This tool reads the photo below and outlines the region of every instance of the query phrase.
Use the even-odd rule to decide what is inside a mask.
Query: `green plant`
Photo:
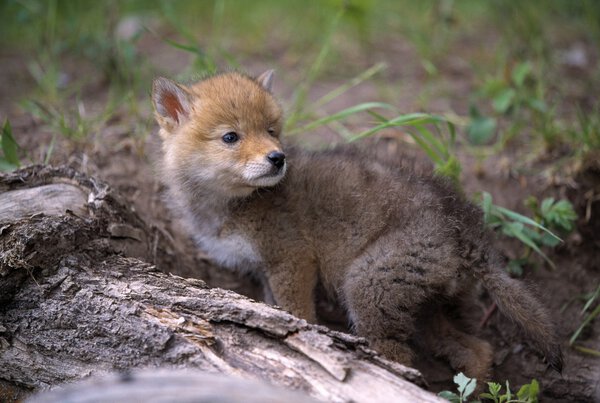
[[[68,105],[44,103],[34,100],[27,100],[22,103],[23,108],[46,125],[52,130],[52,139],[46,151],[46,155],[43,162],[45,164],[49,163],[51,157],[53,152],[57,136],[61,135],[66,138],[75,142],[83,142],[99,129],[107,120],[111,115],[115,107],[112,102],[108,102],[103,111],[97,114],[91,114],[87,112],[84,103],[78,99],[73,106]]]
[[[145,66],[142,59],[139,56],[136,45],[142,33],[141,29],[129,38],[118,38],[115,33],[105,40],[95,39],[98,52],[101,56],[101,66],[104,76],[113,85],[123,89],[138,88],[145,84],[141,77]]]
[[[483,115],[474,103],[469,107],[469,118],[470,120],[466,130],[468,142],[474,145],[479,146],[489,143],[495,134],[497,127],[497,119],[493,117]]]
[[[488,382],[488,392],[482,393],[479,396],[480,399],[487,399],[497,403],[537,403],[540,390],[538,382],[534,379],[530,383],[522,386],[515,395],[512,393],[508,381],[506,381],[506,391],[501,393],[502,387],[499,383]],[[453,403],[474,402],[480,402],[480,400],[467,400],[475,391],[477,380],[466,376],[461,372],[454,377],[454,381],[457,385],[457,393],[449,391],[442,391],[437,395],[448,400]]]
[[[408,133],[422,150],[424,151],[434,164],[436,173],[447,177],[458,185],[461,169],[460,163],[454,154],[454,148],[456,140],[456,133],[455,124],[448,118],[441,116],[423,113],[416,113],[400,115],[391,119],[388,119],[378,114],[370,113],[378,119],[379,124],[350,138],[351,142],[371,135],[381,130],[392,127],[402,127],[406,128]],[[447,129],[445,132],[443,126]]]
[[[485,224],[491,228],[500,230],[506,236],[518,239],[527,247],[523,258],[510,260],[508,268],[511,273],[522,275],[524,265],[529,262],[531,251],[535,252],[540,256],[554,269],[555,265],[541,249],[544,246],[554,247],[562,241],[552,230],[568,234],[574,227],[574,222],[577,217],[570,202],[563,200],[557,202],[552,198],[544,199],[540,205],[536,198],[529,198],[527,204],[534,210],[535,220],[505,208],[492,204],[492,195],[483,191],[481,202],[481,206],[483,210]]]
[[[11,126],[9,120],[7,119],[4,124],[2,128],[2,132],[0,138],[0,143],[2,151],[2,155],[0,157],[0,171],[10,171],[15,169],[20,166],[20,161],[18,157],[18,151],[19,147],[13,136]]]
[[[567,132],[567,139],[573,144],[576,154],[580,157],[591,151],[600,149],[600,106],[598,106],[590,113],[584,113],[579,107],[577,111],[577,127],[570,128]]]
[[[473,378],[469,378],[462,373],[455,375],[453,379],[457,387],[458,394],[448,391],[442,391],[437,395],[448,400],[453,403],[458,403],[467,402],[468,397],[474,392],[477,385],[477,380]]]
[[[563,234],[567,234],[573,230],[575,221],[577,217],[572,205],[568,200],[562,200],[556,201],[553,197],[546,198],[540,203],[536,197],[530,196],[525,201],[525,205],[531,209],[537,222],[553,231]],[[543,236],[539,240],[540,243],[547,246],[556,246],[558,243],[554,237]]]
[[[46,53],[41,53],[37,59],[30,62],[27,67],[30,74],[36,84],[40,95],[46,100],[53,103],[58,101],[60,98],[60,91],[64,86],[64,78],[61,74],[60,70],[60,66],[51,56]]]
[[[500,384],[492,382],[488,382],[488,391],[479,395],[480,398],[492,400],[495,403],[537,403],[540,389],[537,380],[533,379],[529,384],[525,384],[519,389],[515,396],[511,391],[508,381],[506,381],[506,392],[502,394],[501,391],[502,387]]]
[[[81,140],[85,138],[89,132],[91,121],[85,118],[85,108],[81,102],[77,102],[77,107],[72,110],[67,110],[61,106],[56,106],[52,104],[46,104],[35,100],[23,102],[24,108],[30,113],[45,124],[49,126],[53,131],[58,133],[71,140]]]
[[[509,78],[489,81],[483,89],[484,93],[491,97],[493,109],[499,114],[504,115],[517,115],[526,109],[542,113],[546,111],[546,105],[541,94],[540,90],[536,88],[537,81],[533,74],[533,68],[531,62],[522,62],[515,65],[515,67],[510,71]]]
[[[595,308],[591,309],[589,313],[584,318],[580,325],[573,334],[569,341],[569,345],[582,352],[592,355],[600,357],[600,351],[582,346],[575,343],[580,336],[583,330],[596,318],[600,316],[600,303],[597,303],[600,298],[600,282],[595,291],[588,296],[585,304],[580,314],[584,314],[596,304]]]
[[[510,68],[506,68],[502,74],[487,79],[477,95],[478,102],[489,101],[493,111],[494,116],[485,116],[474,102],[470,108],[470,122],[467,128],[468,140],[475,145],[487,144],[493,137],[497,130],[499,117],[505,117],[510,119],[510,124],[499,139],[498,145],[502,147],[527,124],[531,123],[532,117],[536,128],[548,141],[556,132],[550,124],[551,118],[550,112],[544,100],[544,94],[543,87],[537,79],[533,71],[533,65],[529,62],[521,62]]]

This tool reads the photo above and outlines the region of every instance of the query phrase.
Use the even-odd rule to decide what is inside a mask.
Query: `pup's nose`
[[[279,169],[284,166],[285,160],[285,156],[286,155],[281,152],[277,151],[272,151],[267,155],[267,159],[277,168]]]

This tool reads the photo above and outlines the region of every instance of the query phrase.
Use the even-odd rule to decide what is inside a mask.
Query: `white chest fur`
[[[222,206],[224,202],[211,202],[210,197],[198,197],[194,200],[186,198],[184,192],[179,192],[176,186],[170,189],[174,200],[179,200],[178,210],[182,214],[183,222],[187,227],[197,245],[217,263],[227,268],[246,272],[256,270],[262,260],[254,241],[242,231],[236,231],[234,226],[229,225],[227,231],[223,231],[227,218],[226,211]]]
[[[244,271],[251,271],[261,262],[261,258],[254,245],[251,240],[241,234],[229,234],[226,236],[217,236],[208,229],[204,229],[195,234],[194,238],[202,250],[203,250],[213,259],[218,263],[228,268]]]

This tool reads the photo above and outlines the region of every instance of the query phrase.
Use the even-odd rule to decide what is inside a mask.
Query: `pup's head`
[[[192,192],[213,192],[216,196],[233,197],[247,196],[256,188],[276,185],[285,176],[286,162],[279,138],[282,128],[282,109],[271,93],[273,71],[269,70],[255,79],[239,73],[225,73],[208,78],[190,86],[181,85],[164,78],[154,79],[152,95],[156,119],[160,126],[160,135],[163,140],[164,160],[165,168],[172,179],[176,178]]]

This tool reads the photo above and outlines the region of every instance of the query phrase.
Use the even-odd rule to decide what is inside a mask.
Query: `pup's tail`
[[[554,325],[547,311],[542,305],[520,281],[511,278],[504,270],[491,267],[486,267],[475,271],[476,276],[488,291],[501,311],[519,325],[533,341],[538,349],[543,353],[549,365],[558,372],[562,372],[563,362],[562,353]]]

